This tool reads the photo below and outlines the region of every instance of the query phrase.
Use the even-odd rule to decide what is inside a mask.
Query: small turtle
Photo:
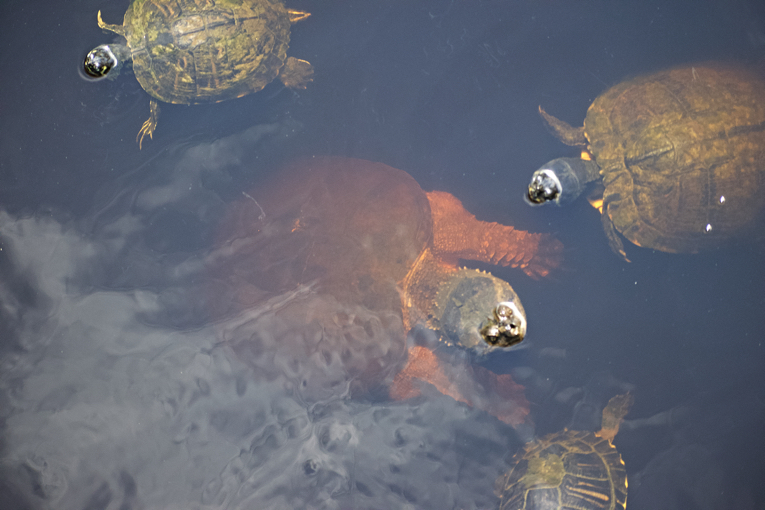
[[[719,245],[730,237],[749,232],[761,217],[765,200],[765,81],[743,69],[712,64],[671,69],[633,79],[612,87],[596,99],[589,108],[582,128],[575,128],[538,108],[549,129],[565,144],[583,147],[582,159],[562,158],[553,160],[534,172],[526,197],[534,204],[553,203],[563,205],[575,199],[590,181],[603,181],[602,201],[592,203],[601,209],[603,226],[612,250],[626,259],[626,253],[617,231],[636,245],[672,253],[682,252],[693,253]]]
[[[500,499],[499,510],[561,510],[568,509],[591,510],[625,510],[627,495],[627,476],[623,460],[612,443],[621,422],[633,403],[633,397],[629,393],[613,397],[603,411],[602,426],[598,432],[565,430],[547,435],[528,444],[512,458],[510,470],[497,479],[495,489]]]
[[[89,77],[102,78],[122,63],[132,60],[135,74],[142,88],[152,96],[149,119],[142,126],[136,138],[140,148],[146,134],[151,138],[156,128],[159,111],[158,101],[177,104],[194,104],[216,102],[243,96],[261,90],[277,76],[287,87],[303,88],[312,80],[313,68],[308,62],[287,56],[291,24],[306,18],[310,13],[285,8],[280,0],[230,0],[215,2],[211,0],[133,0],[126,12],[122,25],[105,24],[98,11],[98,26],[126,38],[127,44],[107,44],[98,46],[87,54],[84,63],[85,72]]]
[[[509,347],[522,341],[527,329],[526,316],[520,299],[508,283],[486,272],[458,267],[459,258],[519,268],[533,278],[545,276],[562,261],[562,244],[549,235],[529,233],[496,223],[480,221],[464,209],[459,200],[447,192],[425,192],[409,174],[380,163],[337,157],[320,157],[296,162],[279,175],[274,186],[259,189],[233,207],[222,228],[223,250],[232,253],[220,266],[242,297],[228,293],[234,300],[247,301],[261,289],[276,295],[305,284],[344,303],[363,306],[368,310],[400,313],[407,331],[419,323],[438,331],[445,342],[482,354],[499,347]],[[433,360],[417,350],[408,361],[420,360],[429,367],[420,371],[410,366],[397,381],[408,387],[390,392],[401,399],[413,395],[409,383],[423,373],[434,375]]]

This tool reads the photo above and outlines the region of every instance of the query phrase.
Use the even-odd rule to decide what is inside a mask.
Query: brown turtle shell
[[[401,297],[398,285],[406,276],[420,255],[433,240],[431,209],[426,194],[409,174],[380,163],[342,158],[314,158],[293,163],[283,170],[272,184],[253,191],[235,205],[223,226],[222,236],[234,244],[238,255],[225,269],[235,271],[235,275],[263,290],[279,293],[310,283],[318,293],[333,295],[339,301],[363,305],[372,310],[401,310]]]
[[[164,102],[186,104],[223,101],[261,90],[276,77],[286,61],[290,37],[290,15],[280,0],[227,0],[214,2],[207,0],[134,0],[127,9],[124,18],[124,34],[132,54],[134,72],[140,84],[151,96]]]
[[[589,108],[584,124],[589,150],[599,166],[605,188],[603,199],[605,210],[617,231],[637,245],[669,252],[693,252],[716,246],[731,237],[747,231],[755,219],[761,218],[765,201],[765,82],[751,72],[737,67],[717,65],[701,65],[676,68],[636,78],[616,85],[597,98]]]
[[[236,249],[237,258],[225,267],[260,289],[275,292],[290,290],[301,284],[312,284],[318,292],[330,294],[341,301],[362,304],[371,310],[398,310],[415,307],[425,314],[434,306],[439,285],[449,276],[460,273],[458,261],[464,259],[520,268],[532,277],[545,276],[562,261],[562,244],[547,234],[533,234],[504,225],[480,221],[464,209],[459,200],[445,192],[425,192],[409,174],[381,163],[341,157],[317,157],[298,161],[287,166],[273,183],[255,190],[233,207],[222,229],[222,237]]]

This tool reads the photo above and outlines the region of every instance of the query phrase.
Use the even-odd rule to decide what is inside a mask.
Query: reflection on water
[[[611,396],[629,391],[636,401],[614,441],[628,468],[630,510],[759,509],[763,493],[765,400],[762,241],[750,239],[696,255],[666,254],[627,246],[631,265],[610,253],[597,212],[582,202],[565,209],[529,208],[522,199],[531,171],[554,156],[575,156],[547,133],[536,112],[540,104],[567,122],[579,126],[594,98],[610,87],[640,74],[713,60],[762,69],[764,7],[755,1],[647,0],[636,3],[521,0],[321,3],[289,0],[289,7],[312,12],[291,34],[290,53],[310,60],[317,73],[307,90],[293,91],[273,82],[259,92],[214,105],[163,105],[161,127],[140,152],[135,145],[135,130],[146,117],[148,97],[129,73],[115,81],[85,82],[78,73],[86,52],[106,39],[95,23],[99,8],[107,20],[120,20],[128,1],[83,1],[56,6],[37,0],[9,0],[1,4],[0,64],[11,71],[0,76],[0,467],[0,508],[36,509],[273,508],[497,508],[492,484],[525,441],[564,429],[598,430],[601,411]],[[563,264],[537,281],[515,269],[470,263],[510,283],[523,302],[529,329],[520,349],[477,358],[459,349],[434,349],[434,335],[419,327],[405,340],[402,311],[324,293],[311,280],[284,287],[248,286],[249,266],[225,250],[221,239],[232,204],[263,202],[263,187],[289,162],[317,155],[378,161],[407,172],[423,190],[449,192],[480,220],[553,235],[565,246]],[[416,397],[392,402],[387,391],[413,345],[446,383],[454,382],[478,404],[471,407],[420,383]],[[519,410],[522,397],[528,402],[528,427],[518,430],[496,418],[500,403]],[[515,382],[508,394],[482,378]],[[231,229],[241,244],[253,241],[253,233]]]
[[[444,508],[491,501],[491,484],[517,440],[510,427],[434,392],[402,403],[348,398],[352,385],[368,375],[371,362],[386,370],[386,351],[401,359],[404,339],[400,315],[344,304],[301,286],[220,320],[205,323],[182,308],[207,307],[203,296],[206,252],[171,243],[156,245],[153,218],[168,206],[203,226],[220,200],[200,183],[198,169],[216,170],[199,163],[226,143],[254,142],[274,131],[269,125],[237,138],[187,149],[176,167],[155,179],[141,175],[140,188],[127,188],[87,225],[44,218],[2,217],[4,267],[20,284],[4,297],[4,315],[14,322],[14,347],[2,370],[8,410],[3,468],[9,482],[31,505],[54,508],[92,508],[123,504],[125,508],[249,508],[324,508],[365,506]]]
[[[407,367],[395,374],[390,393],[400,397],[417,394],[411,379],[424,379],[444,393],[485,410],[513,425],[523,424],[529,405],[509,376],[498,378],[485,371],[483,380],[503,397],[494,399],[467,378],[447,376],[436,355],[428,358],[422,345],[420,355],[407,355],[403,344],[406,332],[416,326],[435,330],[444,342],[481,355],[520,343],[526,332],[526,319],[520,299],[508,283],[485,272],[460,269],[456,260],[474,260],[521,269],[533,278],[547,275],[560,264],[562,245],[549,235],[530,233],[500,224],[479,221],[450,193],[424,192],[409,174],[379,163],[350,158],[313,157],[287,164],[270,182],[251,191],[235,202],[221,222],[219,247],[208,266],[219,289],[213,301],[218,309],[250,307],[268,298],[309,284],[323,299],[352,307],[339,318],[329,310],[299,302],[284,312],[300,323],[318,323],[329,336],[343,322],[364,324],[357,304],[374,313],[399,317],[395,330],[391,320],[382,320],[382,328],[399,339],[392,347],[374,335],[368,341],[347,333],[337,336],[348,339],[335,345],[326,340],[317,340],[317,345],[328,359],[342,353],[343,363],[354,379],[355,394],[366,392],[405,359]],[[497,326],[493,335],[482,333],[488,326]],[[368,332],[381,326],[364,325]],[[510,396],[519,395],[517,403]]]
[[[188,146],[172,152],[173,162],[161,160],[124,178],[102,208],[86,221],[2,215],[4,288],[3,321],[9,340],[3,366],[6,438],[2,464],[7,493],[35,508],[95,508],[122,505],[126,508],[333,508],[342,507],[491,508],[496,502],[491,486],[520,444],[532,438],[527,429],[522,437],[502,422],[425,386],[417,398],[392,403],[381,391],[406,359],[401,313],[386,307],[375,310],[318,292],[312,282],[263,290],[223,274],[227,269],[246,279],[243,262],[210,242],[227,214],[222,197],[229,183],[225,169],[239,164],[248,150],[295,126],[264,125],[213,143]],[[656,491],[688,491],[685,479],[657,486],[657,474],[702,457],[712,463],[737,446],[724,438],[763,419],[763,404],[753,389],[744,405],[708,417],[705,402],[697,400],[651,418],[629,416],[625,426],[633,441],[661,438],[657,456],[632,463],[632,471],[650,494],[634,498],[653,503]],[[595,431],[604,402],[615,393],[636,388],[605,371],[580,388],[562,388],[555,382],[568,358],[564,351],[544,348],[524,359],[532,365],[511,369],[535,400],[555,393],[560,424]],[[449,378],[481,378],[482,367],[470,368],[468,357],[452,355]],[[737,481],[735,499],[747,502],[748,490]],[[711,432],[700,439],[697,432],[711,422]],[[729,391],[743,396],[745,387],[734,384]],[[496,395],[494,402],[477,408],[496,409]],[[223,305],[235,296],[237,307]]]

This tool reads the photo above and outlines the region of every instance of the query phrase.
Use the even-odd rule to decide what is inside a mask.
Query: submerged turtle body
[[[226,238],[248,239],[248,245],[237,246],[238,258],[244,262],[248,278],[256,287],[280,293],[301,284],[314,283],[319,292],[329,294],[342,301],[362,304],[370,310],[400,310],[407,329],[421,321],[439,331],[452,342],[468,348],[484,349],[486,341],[501,347],[522,341],[526,328],[523,307],[509,284],[485,272],[458,267],[458,259],[467,259],[520,268],[533,277],[544,276],[561,262],[562,245],[548,235],[532,234],[499,224],[480,221],[464,209],[458,199],[445,192],[424,192],[409,174],[383,164],[356,159],[324,157],[296,162],[282,173],[276,186],[253,193],[253,200],[244,200],[228,222]],[[481,324],[498,326],[489,332]]]
[[[560,510],[576,508],[582,510],[625,510],[627,495],[627,475],[621,456],[612,443],[622,419],[628,412],[633,400],[630,394],[614,396],[603,411],[602,429],[597,432],[567,430],[547,435],[528,444],[514,456],[511,462],[513,466],[508,472],[497,480],[497,492],[501,499],[499,510]]]
[[[602,210],[604,228],[614,251],[626,256],[617,231],[636,245],[668,252],[694,252],[717,246],[731,237],[747,232],[762,213],[765,202],[765,81],[741,68],[713,65],[671,69],[631,80],[613,87],[597,98],[588,109],[583,128],[576,129],[540,110],[549,127],[564,143],[581,146],[587,150],[584,162],[567,157],[552,161],[535,172],[529,187],[529,199],[534,203],[554,202],[561,204],[574,199],[588,181],[601,180],[604,187]]]
[[[406,332],[419,323],[439,332],[443,341],[479,353],[521,342],[526,332],[526,317],[519,298],[508,283],[485,272],[458,267],[458,259],[478,260],[499,265],[518,267],[532,277],[544,276],[561,262],[562,245],[549,235],[527,233],[504,225],[480,221],[464,209],[458,199],[445,192],[425,192],[409,174],[380,163],[348,158],[326,157],[297,161],[281,172],[273,185],[258,188],[232,208],[221,233],[224,241],[218,273],[232,282],[225,286],[225,296],[244,306],[308,285],[314,293],[375,312],[400,315]],[[434,352],[422,347],[412,347],[396,363],[395,380],[386,379],[391,397],[398,400],[417,396],[423,380],[435,386],[441,393],[488,411],[511,425],[524,422],[529,407],[518,404],[523,390],[506,375],[486,374],[477,368],[471,374],[445,366]],[[382,371],[380,366],[365,367],[365,376]],[[384,361],[374,358],[368,364],[377,365]],[[504,403],[492,396],[507,395]],[[346,352],[355,349],[350,338]],[[377,380],[364,384],[371,387],[382,381]]]
[[[90,76],[102,77],[122,61],[132,59],[135,75],[142,87],[156,100],[179,104],[192,104],[223,101],[261,90],[277,76],[289,87],[305,87],[313,72],[310,63],[287,56],[291,24],[307,17],[308,13],[285,9],[280,0],[228,0],[214,2],[210,0],[133,0],[125,14],[123,25],[105,24],[98,13],[98,25],[125,37],[128,46],[101,45],[86,56],[85,69]],[[139,133],[139,137],[152,134],[156,125],[157,105],[152,103],[152,116]]]

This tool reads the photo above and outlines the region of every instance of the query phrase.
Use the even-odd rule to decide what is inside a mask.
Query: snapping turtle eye
[[[86,74],[92,78],[103,78],[119,63],[111,48],[107,45],[100,45],[88,53],[84,62],[84,69]]]

